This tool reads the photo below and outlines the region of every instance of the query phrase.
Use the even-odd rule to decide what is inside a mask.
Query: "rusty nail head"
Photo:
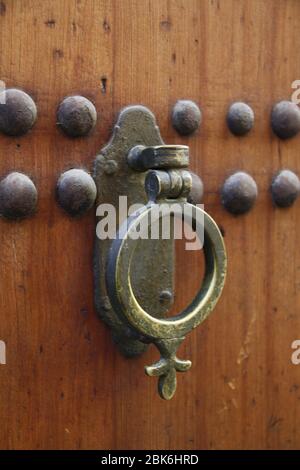
[[[242,136],[248,133],[252,128],[254,124],[254,113],[251,107],[247,104],[243,102],[235,102],[229,107],[227,115],[227,123],[230,130],[234,135],[238,136]]]
[[[287,169],[286,169],[279,172],[273,179],[271,186],[271,192],[273,201],[276,206],[283,208],[291,206],[294,203],[298,196],[300,191],[300,182],[298,176],[293,172]]]
[[[32,98],[22,90],[16,89],[5,89],[0,94],[0,131],[9,136],[20,136],[25,134],[32,128],[36,121],[37,117],[37,110],[36,105]]]
[[[222,203],[225,208],[231,213],[235,215],[239,215],[248,212],[253,206],[256,200],[258,193],[257,185],[253,178],[248,174],[244,172],[240,171],[235,173],[226,179],[221,191]]]
[[[294,136],[299,132],[300,128],[300,110],[298,106],[294,103],[290,101],[282,101],[274,104],[271,114],[271,124],[273,131],[278,137],[282,139],[286,139],[290,138]]]
[[[201,124],[202,118],[202,114],[200,109],[196,103],[192,101],[188,100],[178,100],[174,106],[172,113],[172,122],[173,126],[179,134],[184,135],[188,135],[192,134],[198,130]]]
[[[85,171],[81,169],[72,169],[63,173],[60,177],[57,184],[57,196],[60,206],[70,215],[74,217],[84,215],[93,205],[96,198],[96,186],[92,177]]]
[[[97,119],[97,113],[94,104],[86,98],[82,96],[72,96],[65,98],[59,106],[57,113],[57,124],[63,131],[66,134],[70,137],[80,137],[87,136],[95,126]]]
[[[35,212],[37,203],[38,195],[36,187],[30,178],[25,174],[17,172],[12,172],[5,177],[0,183],[0,213],[3,217],[14,220],[31,216]]]

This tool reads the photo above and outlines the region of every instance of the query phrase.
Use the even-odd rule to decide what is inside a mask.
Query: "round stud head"
[[[290,206],[294,203],[298,196],[300,191],[300,182],[298,177],[295,173],[291,171],[286,169],[279,172],[274,178],[271,185],[271,192],[273,201],[276,206],[284,208]]]
[[[223,206],[231,213],[237,215],[245,213],[249,211],[253,206],[256,200],[258,193],[257,185],[253,178],[248,174],[244,172],[237,172],[229,177],[225,182],[222,188],[221,194]]]
[[[0,213],[3,217],[14,220],[31,216],[35,212],[38,198],[37,190],[33,182],[27,175],[16,172],[12,172],[3,179],[0,183]]]
[[[195,102],[188,100],[178,100],[174,106],[172,113],[172,124],[178,133],[182,135],[188,135],[192,134],[197,131],[201,124],[202,118],[202,114],[200,109]]]
[[[88,135],[95,126],[97,119],[97,113],[94,104],[86,98],[81,96],[72,96],[65,98],[59,106],[57,113],[57,125],[70,137],[82,137]]]
[[[37,117],[37,109],[35,103],[29,95],[22,91],[17,89],[9,89],[1,91],[0,95],[0,131],[9,136],[20,136],[25,134],[32,128],[36,121]]]
[[[300,128],[300,110],[298,106],[294,103],[290,101],[282,101],[274,105],[271,115],[271,123],[273,131],[278,137],[282,139],[286,139],[290,138],[294,136],[299,132]]]
[[[227,115],[227,123],[230,130],[234,135],[238,136],[242,136],[248,133],[252,128],[254,124],[254,113],[252,109],[248,104],[241,102],[234,102],[229,108]]]
[[[97,191],[93,178],[85,171],[81,169],[72,169],[63,173],[60,177],[57,184],[57,196],[60,206],[70,215],[74,217],[83,215],[92,207],[95,202]]]

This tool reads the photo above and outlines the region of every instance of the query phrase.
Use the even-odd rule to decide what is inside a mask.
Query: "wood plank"
[[[290,363],[291,343],[300,336],[299,297],[300,256],[297,237],[300,227],[299,203],[285,211],[272,208],[268,189],[273,173],[286,167],[299,172],[299,137],[282,143],[270,133],[269,116],[272,103],[291,96],[291,83],[297,78],[300,67],[298,23],[300,4],[297,0],[260,1],[214,0],[2,0],[0,20],[0,79],[31,94],[38,106],[39,119],[31,133],[21,138],[0,137],[0,175],[18,169],[32,176],[39,190],[39,211],[33,219],[17,223],[0,222],[0,338],[7,343],[7,366],[0,365],[0,447],[13,449],[42,448],[176,449],[251,448],[300,448],[299,418],[300,369]],[[57,207],[54,196],[55,183],[61,171],[73,166],[91,167],[94,156],[109,138],[113,123],[121,107],[133,103],[141,103],[155,111],[165,142],[191,145],[192,169],[202,177],[205,185],[205,207],[224,229],[229,261],[228,281],[223,296],[211,318],[188,338],[181,350],[181,356],[192,359],[194,365],[190,372],[179,377],[177,394],[170,403],[163,402],[157,395],[155,380],[144,376],[142,367],[158,355],[153,349],[143,358],[129,361],[121,357],[113,345],[108,330],[97,319],[93,303],[92,255],[95,223],[93,213],[77,221],[71,220]],[[100,115],[96,128],[90,137],[71,141],[56,129],[55,112],[62,97],[74,93],[83,94],[94,102]],[[240,168],[253,175],[259,187],[259,197],[253,212],[237,219],[221,209],[219,191],[225,177]],[[173,105],[180,98],[192,99],[200,103],[203,113],[203,126],[195,137],[180,138],[172,128],[169,117]],[[234,138],[226,128],[225,117],[228,104],[235,100],[246,100],[256,113],[255,127],[246,138]],[[178,267],[176,298],[179,309],[195,292],[199,271],[195,259],[181,252]],[[103,76],[107,79],[105,94],[101,89]]]

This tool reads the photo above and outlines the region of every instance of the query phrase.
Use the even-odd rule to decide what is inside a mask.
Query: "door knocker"
[[[142,204],[129,217],[118,224],[115,239],[96,240],[95,255],[95,282],[96,304],[100,317],[111,327],[114,339],[123,353],[128,356],[134,356],[143,352],[149,343],[154,343],[162,356],[159,361],[145,368],[147,375],[159,377],[158,388],[160,396],[165,399],[171,399],[176,391],[176,372],[186,372],[191,366],[191,361],[177,358],[176,351],[188,333],[206,319],[218,301],[224,285],[226,273],[226,254],[223,238],[215,221],[201,208],[186,201],[192,184],[192,177],[188,170],[189,150],[187,146],[165,145],[162,140],[153,114],[144,106],[129,106],[121,112],[111,140],[96,158],[94,174],[98,192],[97,206],[110,203],[118,207],[119,196],[128,196],[128,204]],[[192,227],[200,239],[204,237],[205,273],[203,282],[194,300],[184,311],[174,317],[165,318],[171,303],[162,303],[160,293],[173,291],[173,268],[174,252],[173,239],[136,239],[136,232],[143,227],[149,230],[149,224],[159,224],[164,214],[159,210],[166,204],[174,217],[184,217],[184,221]]]

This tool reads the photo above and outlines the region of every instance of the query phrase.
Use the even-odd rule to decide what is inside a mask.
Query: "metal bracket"
[[[145,107],[138,105],[127,107],[121,111],[114,129],[111,140],[101,151],[95,160],[94,177],[97,188],[97,207],[101,204],[111,204],[117,211],[116,231],[119,229],[119,196],[127,196],[127,206],[129,207],[135,204],[146,204],[148,199],[145,190],[145,173],[134,169],[127,163],[127,155],[132,148],[138,146],[155,146],[164,144],[153,114]],[[135,255],[134,269],[131,275],[131,281],[136,298],[146,311],[150,311],[154,317],[160,318],[165,316],[173,302],[173,273],[174,253],[173,240],[148,240],[138,240]],[[97,311],[100,317],[111,329],[114,340],[123,354],[128,357],[137,356],[146,350],[148,341],[145,337],[139,336],[121,320],[110,303],[105,280],[106,262],[108,253],[112,243],[110,239],[100,240],[96,236],[94,260],[95,286],[95,301]]]

